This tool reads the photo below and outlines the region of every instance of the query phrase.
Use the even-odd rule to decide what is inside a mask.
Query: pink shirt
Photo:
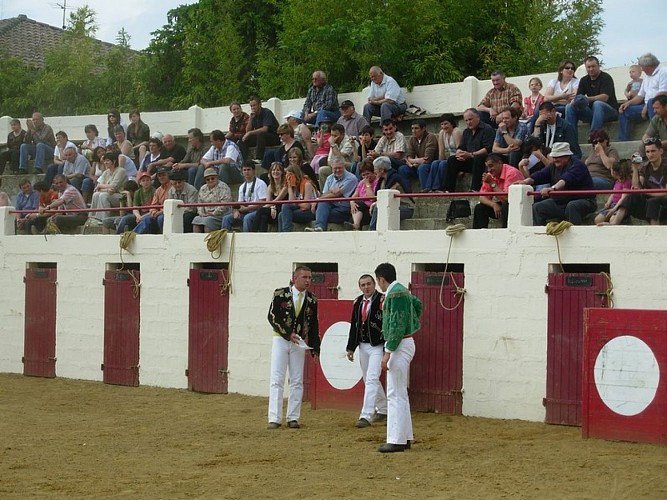
[[[365,181],[362,179],[357,185],[353,194],[357,197],[364,197],[368,196],[365,186]],[[371,184],[371,189],[373,196],[375,193],[376,187],[379,181],[379,177],[375,177],[375,180]],[[370,207],[374,200],[364,200],[363,203]]]
[[[627,190],[632,189],[632,182],[630,178],[624,181],[616,180],[613,186],[613,191]],[[620,193],[614,193],[611,200],[614,205],[620,201],[622,194]]]
[[[499,189],[504,193],[507,193],[509,186],[524,179],[523,174],[516,168],[508,164],[504,164],[499,177],[494,177],[494,181]],[[484,193],[493,192],[493,189],[490,184],[483,182],[480,192]],[[495,197],[500,201],[506,201],[507,196],[500,195],[500,192],[496,192]]]

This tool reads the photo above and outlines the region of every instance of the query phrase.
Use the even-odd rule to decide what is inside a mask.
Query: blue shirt
[[[39,197],[36,191],[31,190],[29,194],[25,195],[21,190],[16,197],[15,208],[17,210],[37,210],[39,203]]]
[[[325,193],[331,191],[334,187],[338,187],[341,189],[342,193],[341,197],[346,197],[348,198],[352,196],[355,190],[358,181],[355,175],[345,169],[343,174],[340,178],[336,178],[334,174],[329,175],[326,180],[322,192]],[[349,208],[349,202],[342,201],[340,202],[333,202],[333,206],[339,206],[343,208]]]

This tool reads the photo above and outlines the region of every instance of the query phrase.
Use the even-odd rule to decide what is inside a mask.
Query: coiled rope
[[[213,258],[216,259],[220,258],[222,254],[223,243],[228,232],[225,228],[208,233],[204,240],[207,248]],[[221,286],[221,294],[228,290],[230,294],[232,290],[231,276],[233,268],[235,233],[231,232],[231,237],[229,254],[228,277],[227,281]]]
[[[562,221],[560,222],[551,222],[547,223],[546,228],[546,234],[554,236],[556,238],[558,257],[559,264],[561,268],[561,272],[565,272],[561,257],[559,242],[558,237],[560,235],[572,226],[573,224],[567,221]]]

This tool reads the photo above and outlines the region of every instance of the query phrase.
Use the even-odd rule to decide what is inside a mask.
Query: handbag
[[[446,222],[450,222],[457,218],[463,218],[471,216],[471,209],[469,200],[464,199],[462,200],[452,200],[449,205],[446,216]]]

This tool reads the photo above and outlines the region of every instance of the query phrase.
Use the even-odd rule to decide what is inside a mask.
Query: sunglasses
[[[643,141],[643,146],[654,145],[660,147],[662,147],[662,143],[660,138],[656,137],[651,137]]]
[[[570,70],[574,70],[576,69],[572,66],[566,66],[562,69]]]

